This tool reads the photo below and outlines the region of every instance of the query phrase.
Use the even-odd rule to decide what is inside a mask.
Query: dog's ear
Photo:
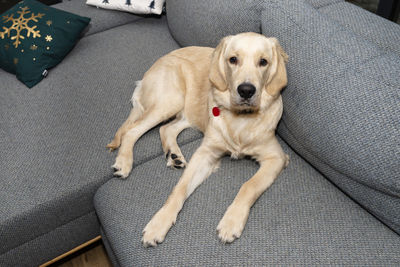
[[[286,68],[285,64],[286,64],[288,60],[288,56],[280,45],[276,38],[269,38],[274,44],[274,61],[270,71],[270,76],[267,81],[265,86],[268,94],[272,96],[278,95],[283,88],[287,85],[287,75]]]
[[[217,89],[221,91],[225,91],[227,89],[227,85],[225,72],[225,68],[224,64],[225,64],[223,55],[226,49],[227,43],[231,36],[228,36],[223,38],[215,49],[212,55],[209,77],[209,78],[211,82]]]

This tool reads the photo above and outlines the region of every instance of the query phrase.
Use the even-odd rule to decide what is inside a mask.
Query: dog
[[[289,159],[282,149],[275,136],[275,130],[283,112],[283,106],[280,92],[287,84],[286,64],[288,57],[276,38],[268,38],[260,34],[250,32],[224,37],[215,49],[207,47],[188,47],[175,50],[157,60],[137,84],[132,97],[133,108],[128,118],[118,130],[112,142],[106,146],[112,150],[120,148],[114,165],[115,175],[125,179],[129,175],[133,162],[133,145],[145,132],[162,122],[174,117],[172,121],[160,127],[160,136],[164,153],[167,159],[167,165],[178,169],[186,166],[182,176],[163,206],[152,218],[143,231],[142,243],[145,247],[154,246],[164,241],[165,236],[174,223],[185,201],[192,193],[213,171],[217,167],[222,156],[229,154],[234,158],[249,156],[259,162],[260,167],[253,177],[243,184],[234,200],[227,210],[217,226],[218,236],[223,243],[229,243],[240,237],[246,223],[251,207],[258,198],[274,181],[283,169],[287,166]],[[176,141],[177,135],[187,127],[197,128],[204,133],[203,141],[187,164]]]

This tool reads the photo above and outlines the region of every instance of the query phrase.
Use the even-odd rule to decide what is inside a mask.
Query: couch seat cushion
[[[263,33],[278,38],[289,56],[288,71],[289,83],[283,94],[284,112],[278,132],[291,146],[349,195],[394,230],[400,233],[400,178],[399,174],[400,128],[399,120],[400,116],[400,57],[388,50],[384,50],[332,20],[301,0],[294,2],[289,0],[275,1],[266,1],[263,16]]]
[[[275,182],[258,200],[252,208],[249,218],[241,237],[231,244],[224,245],[219,240],[216,233],[216,228],[226,209],[233,200],[241,185],[256,172],[258,166],[254,161],[223,158],[219,169],[210,176],[188,199],[179,215],[176,223],[171,229],[163,243],[154,248],[144,248],[141,242],[143,228],[165,201],[183,172],[165,168],[165,160],[162,156],[138,166],[127,180],[112,179],[100,188],[95,196],[95,208],[103,228],[107,250],[112,256],[113,262],[121,266],[282,266],[299,265],[309,266],[318,265],[393,265],[399,260],[398,249],[400,245],[400,237],[389,229],[341,192],[313,168],[291,150],[285,143],[281,142],[285,151],[289,154],[291,159],[288,167],[283,171]],[[188,159],[200,144],[200,139],[181,147],[184,155]]]
[[[15,266],[36,265],[57,255],[48,255],[44,245],[39,253],[35,247],[21,246],[26,242],[30,241],[93,211],[92,199],[95,192],[100,185],[112,177],[112,165],[117,153],[109,153],[105,147],[131,110],[130,100],[135,83],[153,63],[159,57],[179,47],[170,35],[164,18],[158,19],[146,19],[83,38],[74,49],[57,68],[33,90],[28,90],[9,73],[0,70],[0,147],[1,151],[0,170],[0,266]],[[139,141],[135,149],[135,164],[137,165],[162,154],[160,138],[156,128]],[[185,131],[180,137],[180,144],[185,143],[202,136],[196,131]],[[60,243],[53,239],[44,242],[54,254],[53,247]],[[71,248],[79,244],[73,244],[71,239],[64,240],[71,243]],[[74,236],[74,229],[70,229],[70,236]],[[94,236],[87,236],[88,241]],[[58,254],[66,252],[58,250]],[[24,247],[23,251],[17,249]]]

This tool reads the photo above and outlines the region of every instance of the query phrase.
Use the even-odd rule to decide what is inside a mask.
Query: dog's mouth
[[[240,115],[245,114],[252,114],[256,112],[256,110],[252,109],[242,109],[240,110],[236,110],[236,114]]]
[[[236,114],[252,114],[257,112],[258,111],[258,107],[255,105],[246,100],[242,101],[241,102],[241,103],[234,106],[233,109]]]

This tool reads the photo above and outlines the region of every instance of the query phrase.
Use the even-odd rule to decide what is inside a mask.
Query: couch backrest
[[[265,2],[262,18],[262,29],[264,34],[277,37],[289,56],[288,71],[288,86],[283,92],[284,111],[278,133],[301,155],[328,178],[359,203],[400,234],[400,69],[400,57],[395,53],[384,49],[336,22],[304,1],[278,0],[270,0]]]
[[[213,0],[168,0],[166,4],[168,24],[172,35],[179,44],[183,46],[195,45],[215,47],[222,38],[228,35],[249,31],[256,32],[260,32],[260,26],[261,6],[262,0],[233,0],[229,1]]]
[[[168,24],[172,35],[181,46],[187,46],[194,45],[215,47],[222,38],[228,35],[251,31],[261,33],[261,17],[262,3],[270,0],[167,0],[166,4]],[[305,0],[314,7],[318,8],[339,2],[343,2],[345,0]]]

